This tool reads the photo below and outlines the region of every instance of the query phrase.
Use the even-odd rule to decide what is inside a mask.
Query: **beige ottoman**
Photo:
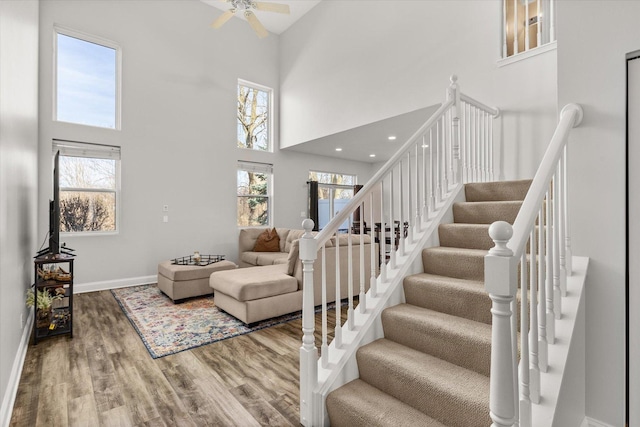
[[[230,261],[224,260],[204,266],[178,265],[172,264],[171,261],[164,261],[158,264],[158,288],[174,301],[180,300],[191,297],[212,294],[213,290],[209,285],[209,278],[212,272],[225,270],[236,269],[237,265]]]

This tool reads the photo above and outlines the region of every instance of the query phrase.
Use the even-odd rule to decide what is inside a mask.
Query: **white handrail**
[[[540,403],[541,372],[546,372],[548,367],[548,346],[555,343],[555,321],[561,319],[563,290],[561,285],[566,283],[566,275],[570,273],[570,263],[564,263],[565,254],[571,255],[566,216],[568,207],[566,167],[566,149],[571,129],[581,123],[583,116],[582,108],[576,104],[569,104],[563,108],[558,125],[513,225],[500,221],[493,223],[488,231],[495,244],[485,258],[485,288],[492,301],[492,342],[490,392],[490,415],[495,427],[513,426],[532,427],[531,405]],[[518,287],[518,267],[520,272],[521,308],[514,304]],[[520,347],[517,341],[517,328],[516,321],[518,308],[521,312]],[[526,289],[531,289],[530,306]],[[529,260],[525,252],[529,241]],[[518,348],[522,355],[518,361]],[[515,369],[520,360],[520,369]],[[528,318],[529,307],[532,314]]]
[[[494,150],[491,120],[499,114],[498,110],[460,93],[455,75],[446,91],[446,100],[331,220],[318,234],[312,235],[313,221],[303,221],[305,233],[299,242],[300,255],[303,265],[303,337],[300,352],[300,423],[306,426],[324,425],[324,395],[320,389],[328,378],[337,377],[353,348],[353,338],[364,323],[356,324],[355,319],[376,318],[384,307],[382,303],[368,303],[376,297],[378,302],[389,296],[402,280],[400,271],[406,271],[422,249],[416,242],[425,242],[438,227],[433,226],[443,214],[445,204],[450,203],[464,181],[483,181],[495,176],[493,156],[499,150]],[[335,288],[335,299],[348,298],[347,320],[342,322],[340,304],[336,304],[334,341],[328,343],[327,301],[327,291],[332,293]],[[321,353],[319,357],[315,340],[315,304],[321,305],[322,316]],[[335,269],[326,271],[328,247],[335,256]],[[314,266],[323,270],[321,275],[314,275]],[[350,227],[342,233],[340,227],[346,222]],[[360,213],[358,224],[353,215],[357,209]],[[322,256],[322,263],[315,264],[316,256]],[[316,294],[322,284],[321,298]]]

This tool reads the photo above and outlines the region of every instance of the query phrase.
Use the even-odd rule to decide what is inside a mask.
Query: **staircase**
[[[491,300],[484,287],[484,257],[494,244],[488,233],[489,225],[496,221],[514,222],[531,183],[526,180],[465,184],[465,201],[453,204],[454,223],[440,225],[438,229],[440,246],[423,249],[422,254],[424,272],[405,277],[403,285],[406,303],[387,308],[381,313],[384,337],[359,348],[356,356],[360,377],[329,393],[326,400],[331,426],[400,426],[408,425],[466,427],[490,425],[489,408],[489,374],[491,362]]]

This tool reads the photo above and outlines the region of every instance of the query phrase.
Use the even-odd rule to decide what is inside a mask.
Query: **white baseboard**
[[[157,275],[152,275],[150,276],[146,276],[114,280],[95,282],[76,284],[74,284],[74,294],[99,291],[147,284],[157,283]]]
[[[9,380],[0,409],[0,426],[5,427],[9,426],[21,376],[33,325],[33,312],[28,317],[28,318],[24,328],[20,344],[13,363]]]
[[[613,427],[613,426],[593,419],[586,416],[581,426],[582,427]]]

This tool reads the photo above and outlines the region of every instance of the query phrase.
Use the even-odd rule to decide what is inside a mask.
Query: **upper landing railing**
[[[555,15],[556,0],[503,0],[503,25],[502,58],[506,58],[550,44],[556,41]]]
[[[581,123],[583,115],[582,108],[574,103],[563,107],[558,125],[513,226],[505,222],[497,222],[490,225],[489,233],[495,244],[485,258],[485,287],[492,301],[492,343],[490,393],[490,413],[494,426],[532,427],[532,404],[538,404],[541,399],[541,374],[548,371],[548,345],[555,344],[555,322],[562,316],[562,299],[567,293],[567,276],[572,274],[572,258],[568,216],[567,147],[570,130]],[[517,331],[520,331],[520,350],[518,351]],[[516,323],[520,309],[520,326]],[[516,295],[521,295],[519,308]],[[518,292],[518,288],[530,291]]]
[[[300,405],[301,423],[306,426],[323,424],[324,394],[318,389],[342,362],[346,353],[347,341],[356,334],[355,318],[357,313],[366,313],[370,302],[399,279],[398,272],[408,264],[407,252],[426,231],[452,192],[465,182],[477,182],[493,180],[497,176],[493,135],[493,120],[499,115],[499,111],[460,93],[456,77],[452,76],[445,100],[435,113],[422,125],[333,219],[316,236],[311,233],[313,222],[306,219],[302,226],[308,231],[300,241],[300,258],[303,264],[303,337],[300,352]],[[315,338],[315,305],[321,305],[322,326],[319,356]],[[344,299],[348,301],[346,321],[342,321],[340,304],[336,304],[335,315],[328,312],[327,301]],[[335,246],[335,271],[327,272],[325,250],[329,246]],[[321,278],[320,283],[314,282],[314,262],[319,255],[322,259]],[[348,270],[347,286],[342,286],[340,268]],[[346,234],[338,230],[346,221],[349,225]],[[321,301],[314,296],[321,286]],[[336,323],[330,332],[329,321]],[[333,340],[329,341],[329,333],[333,332]],[[343,241],[343,245],[333,243]]]

